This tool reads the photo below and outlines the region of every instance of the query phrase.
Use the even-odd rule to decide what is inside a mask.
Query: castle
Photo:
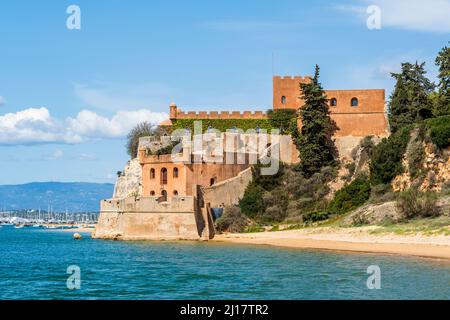
[[[247,145],[254,135],[231,131],[226,132],[201,134],[210,141],[214,141],[224,147],[218,152],[209,150],[202,139],[200,151],[193,150],[192,143],[183,143],[175,162],[172,154],[156,154],[147,151],[152,148],[152,143],[161,148],[160,142],[149,139],[141,139],[137,158],[128,163],[124,176],[118,178],[113,199],[102,201],[99,221],[94,237],[130,240],[157,239],[211,239],[214,235],[214,218],[225,206],[237,204],[252,179],[251,167],[261,155],[258,151],[266,154],[271,152],[271,157],[284,163],[291,164],[299,161],[298,152],[290,136],[286,134],[275,136],[265,133],[256,135],[257,151],[236,147],[240,145]],[[381,137],[389,135],[388,122],[386,116],[385,92],[382,88],[373,90],[326,90],[332,119],[336,122],[338,129],[334,137],[341,157],[345,156],[362,138],[370,135]],[[190,121],[218,121],[230,130],[240,121],[253,121],[254,124],[264,126],[270,117],[263,111],[209,112],[184,112],[174,104],[170,104],[170,119],[160,124],[165,127],[175,129]],[[296,111],[303,106],[300,84],[311,81],[311,77],[284,77],[274,76],[273,81],[273,110],[291,109]],[[205,161],[209,156],[214,161]],[[298,127],[302,122],[297,119]],[[197,157],[201,161],[192,161]],[[272,151],[276,149],[278,156]],[[191,128],[184,128],[190,132]]]

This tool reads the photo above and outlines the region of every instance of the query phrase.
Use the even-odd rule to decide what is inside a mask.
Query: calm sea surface
[[[192,242],[182,243],[154,242],[117,242],[91,239],[87,234],[82,241],[74,241],[70,232],[47,231],[30,228],[16,229],[9,227],[0,227],[0,299],[450,299],[450,265],[436,261],[381,255],[330,253],[326,252],[297,250],[279,248]],[[369,290],[366,285],[367,267],[377,264],[381,270],[381,290]],[[81,274],[81,288],[77,290],[67,290],[67,268],[72,265],[80,266]]]

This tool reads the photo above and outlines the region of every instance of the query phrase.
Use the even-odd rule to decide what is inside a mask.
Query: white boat
[[[17,225],[13,228],[19,229],[24,227],[24,225]]]

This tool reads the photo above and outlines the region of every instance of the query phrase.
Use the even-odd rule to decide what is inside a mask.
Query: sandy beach
[[[234,243],[277,246],[304,249],[314,249],[340,251],[405,255],[422,257],[440,259],[450,262],[450,237],[442,235],[436,236],[426,236],[418,234],[410,236],[390,234],[382,235],[374,235],[369,232],[377,227],[362,227],[360,228],[315,228],[284,231],[238,234],[228,234],[216,235],[214,241]]]

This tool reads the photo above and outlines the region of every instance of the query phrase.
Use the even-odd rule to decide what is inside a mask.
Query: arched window
[[[216,178],[214,177],[215,178],[211,178],[210,181],[210,186],[213,186],[216,182]]]
[[[330,105],[334,107],[338,106],[337,105],[337,99],[336,98],[332,98],[331,100],[330,98]]]
[[[352,98],[351,101],[351,106],[353,107],[357,107],[359,103],[358,99],[355,97],[356,98]]]
[[[162,185],[166,185],[168,181],[168,172],[166,168],[162,168],[161,171],[161,183]]]
[[[155,170],[153,167],[150,171],[150,179],[155,179],[156,173],[155,174]]]
[[[173,178],[178,178],[179,174],[179,172],[178,168],[174,168],[173,171]]]
[[[155,191],[151,191],[150,194],[151,196],[155,196]]]
[[[165,202],[166,200],[167,202],[167,191],[165,190],[163,190],[161,194],[163,199],[161,200]]]
[[[284,105],[286,102],[286,98],[287,97],[283,96],[281,98],[281,103]]]
[[[178,196],[178,191],[176,190],[174,190],[173,193],[174,196]]]

